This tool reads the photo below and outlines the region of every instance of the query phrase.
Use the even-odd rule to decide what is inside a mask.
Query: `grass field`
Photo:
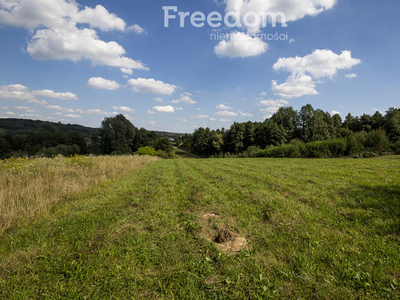
[[[6,232],[0,238],[0,299],[55,299],[59,298],[80,299],[250,299],[286,298],[301,299],[400,299],[400,156],[362,160],[346,159],[314,160],[296,159],[220,159],[160,160],[95,186],[58,204],[56,208],[36,218],[34,222]],[[238,248],[230,248],[239,238],[241,242]]]

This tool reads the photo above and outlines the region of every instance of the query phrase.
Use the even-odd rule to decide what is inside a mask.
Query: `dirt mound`
[[[219,219],[222,217],[216,214],[209,213],[203,215],[203,227],[202,236],[207,240],[214,243],[220,251],[224,252],[230,255],[235,254],[246,248],[247,244],[246,238],[242,237],[236,233],[232,231]]]

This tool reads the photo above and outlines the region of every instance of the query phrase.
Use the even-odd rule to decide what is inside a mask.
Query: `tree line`
[[[235,123],[228,129],[211,130],[207,128],[198,128],[191,136],[184,139],[182,146],[195,153],[204,157],[238,155],[248,156],[303,157],[334,157],[344,155],[368,155],[381,154],[387,151],[400,150],[400,109],[390,108],[384,116],[378,111],[372,115],[364,114],[360,117],[353,116],[349,113],[343,120],[339,114],[332,115],[319,109],[315,109],[309,104],[302,107],[299,112],[290,107],[282,107],[271,117],[262,122],[255,122]]]
[[[169,139],[161,136],[154,132],[141,128],[137,128],[128,120],[122,114],[117,116],[104,119],[98,132],[92,133],[90,138],[85,137],[81,132],[75,131],[64,131],[56,124],[48,123],[44,123],[38,128],[22,131],[14,134],[10,133],[6,133],[0,134],[0,158],[41,156],[52,157],[59,154],[66,156],[78,154],[79,155],[120,155],[133,154],[143,147],[150,147],[163,156],[168,157],[172,151],[172,145]]]

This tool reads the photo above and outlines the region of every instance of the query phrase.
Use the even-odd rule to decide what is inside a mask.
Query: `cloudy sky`
[[[400,68],[400,47],[398,15],[400,4],[399,0],[386,0],[378,3],[374,0],[206,0],[199,1],[177,0],[104,0],[78,1],[52,0],[0,0],[0,117],[37,119],[99,127],[103,117],[123,113],[138,127],[179,132],[191,132],[198,126],[216,128],[229,127],[233,121],[262,121],[270,116],[281,106],[292,106],[297,109],[306,104],[345,116],[348,112],[357,115],[400,106],[400,88],[398,72]],[[278,16],[276,28],[269,21],[262,25],[256,18],[272,12],[284,14],[287,27]],[[165,11],[162,6],[177,6],[177,12],[169,10],[169,27],[165,27]],[[201,14],[193,15],[197,10],[215,21],[202,23]],[[218,14],[210,12],[219,12],[222,18],[231,13],[227,23],[218,21]]]

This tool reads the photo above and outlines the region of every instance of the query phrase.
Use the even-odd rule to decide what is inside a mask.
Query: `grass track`
[[[111,183],[94,189],[82,197],[63,204],[52,213],[44,216],[31,225],[0,238],[0,299],[78,298],[191,299],[305,298],[348,299],[366,298],[379,299],[399,299],[400,262],[400,158],[383,158],[363,160],[344,159],[320,160],[286,159],[166,160],[158,161]],[[217,213],[228,227],[248,239],[249,248],[234,257],[219,253],[216,247],[201,237],[201,216],[205,213]]]

